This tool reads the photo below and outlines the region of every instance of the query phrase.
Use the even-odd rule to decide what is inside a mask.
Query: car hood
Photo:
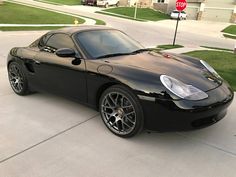
[[[186,58],[172,54],[159,53],[155,52],[145,52],[140,54],[114,57],[109,60],[110,65],[113,65],[114,70],[118,66],[122,66],[126,67],[135,68],[136,70],[140,70],[149,72],[157,74],[158,76],[163,75],[167,75],[175,78],[187,84],[192,85],[204,91],[208,91],[213,89],[219,86],[222,81],[217,78],[212,74],[201,64],[199,60],[197,60],[194,62],[188,61]]]

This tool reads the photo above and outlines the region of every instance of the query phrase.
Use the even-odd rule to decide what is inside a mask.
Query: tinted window
[[[75,49],[75,48],[74,44],[72,40],[68,35],[64,34],[53,34],[55,35],[51,36],[47,42],[46,46],[50,48],[55,51],[56,50],[62,48],[68,48]]]
[[[133,40],[128,37],[128,36],[121,32],[116,30],[98,30],[94,31],[89,31],[81,32],[76,35],[76,39],[79,43],[80,45],[87,53],[91,58],[97,58],[101,56],[112,54],[123,53],[130,53],[132,52],[143,48],[140,44]]]
[[[39,45],[40,39],[38,39],[31,44],[30,44],[29,48],[30,47],[34,48],[32,47],[38,47]]]
[[[51,35],[52,34],[46,34],[40,38],[38,45],[40,49],[44,47],[45,46],[47,41]]]

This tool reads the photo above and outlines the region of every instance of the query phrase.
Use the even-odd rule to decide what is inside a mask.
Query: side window
[[[46,44],[46,48],[48,51],[46,52],[49,52],[54,53],[57,49],[64,48],[68,48],[75,49],[75,47],[74,43],[70,37],[68,35],[64,34],[55,34],[51,36],[48,40]]]
[[[46,34],[40,38],[39,41],[38,45],[39,49],[43,49],[41,48],[45,47],[47,41],[51,35],[52,34]]]

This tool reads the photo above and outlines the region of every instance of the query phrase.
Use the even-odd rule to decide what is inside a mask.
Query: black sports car
[[[151,49],[146,49],[137,42],[133,40],[121,31],[106,27],[90,26],[81,26],[61,29],[49,32],[31,44],[30,46],[21,48],[13,48],[8,57],[8,69],[10,85],[16,94],[21,95],[25,95],[35,91],[46,91],[61,95],[78,101],[86,104],[100,111],[102,119],[109,130],[115,134],[122,137],[130,137],[138,133],[144,128],[151,131],[176,131],[196,129],[208,126],[215,123],[224,117],[228,107],[233,99],[233,92],[229,85],[222,79],[212,67],[202,60],[180,55],[161,53]]]

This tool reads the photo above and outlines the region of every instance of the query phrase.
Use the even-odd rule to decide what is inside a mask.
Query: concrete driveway
[[[173,177],[173,176],[180,177],[234,177],[236,166],[236,121],[235,117],[236,101],[232,104],[226,117],[218,123],[205,129],[190,132],[178,133],[165,133],[161,134],[157,133],[148,134],[144,132],[140,135],[130,139],[123,139],[115,136],[106,129],[102,122],[98,113],[87,107],[60,97],[51,95],[38,93],[24,97],[17,96],[11,89],[8,83],[5,62],[8,49],[14,46],[21,46],[29,44],[32,40],[41,35],[42,32],[21,32],[17,33],[10,32],[6,33],[0,33],[1,44],[0,45],[0,161],[0,177],[76,177],[80,176],[87,177],[118,177],[122,176],[126,177],[154,177],[158,176]]]

